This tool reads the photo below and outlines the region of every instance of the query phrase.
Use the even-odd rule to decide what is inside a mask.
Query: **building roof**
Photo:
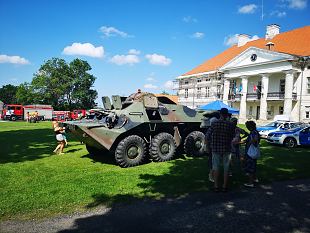
[[[310,56],[310,26],[306,26],[301,28],[300,28],[289,31],[276,35],[273,39],[269,40],[263,38],[247,42],[246,44],[240,47],[236,45],[229,48],[221,53],[210,59],[188,72],[182,75],[183,76],[191,75],[196,74],[217,70],[239,54],[246,50],[247,48],[251,47],[255,47],[267,50],[266,44],[271,41],[274,45],[272,49],[274,51],[288,54],[292,55],[303,56]]]

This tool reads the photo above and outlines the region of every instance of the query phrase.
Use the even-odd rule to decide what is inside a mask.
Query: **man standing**
[[[219,193],[219,173],[220,161],[223,160],[224,173],[223,177],[224,177],[222,189],[223,193],[227,191],[228,177],[229,166],[231,157],[231,143],[234,136],[234,126],[229,120],[228,108],[222,108],[220,111],[220,119],[212,124],[210,130],[207,132],[209,133],[208,137],[211,138],[212,158],[212,164],[214,179],[214,190]]]

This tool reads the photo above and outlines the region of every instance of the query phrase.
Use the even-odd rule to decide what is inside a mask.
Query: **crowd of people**
[[[249,179],[247,183],[243,184],[247,187],[254,187],[258,180],[256,176],[257,166],[257,159],[260,154],[259,147],[260,138],[254,121],[247,121],[245,125],[249,132],[249,133],[237,126],[238,120],[237,118],[231,118],[227,108],[222,108],[219,113],[220,113],[218,118],[214,117],[210,119],[210,126],[206,133],[206,141],[207,151],[209,155],[209,180],[214,183],[214,191],[217,192],[222,191],[227,192],[229,176],[231,175],[232,159],[233,158],[239,168],[242,168]],[[220,165],[223,164],[223,181],[221,187],[219,178],[220,172]],[[244,143],[245,147],[244,153],[241,158],[240,147]],[[241,165],[241,160],[243,161]]]

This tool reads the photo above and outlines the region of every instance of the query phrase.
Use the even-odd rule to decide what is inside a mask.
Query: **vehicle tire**
[[[100,156],[102,154],[102,150],[99,149],[94,147],[87,144],[86,143],[86,148],[90,155],[95,156]]]
[[[289,137],[290,138],[286,138],[284,141],[284,145],[289,148],[293,148],[297,146],[297,142],[295,138]]]
[[[15,116],[11,116],[10,120],[12,121],[16,121],[17,119],[17,117]]]
[[[187,135],[186,139],[185,137],[184,146],[184,150],[187,155],[197,157],[202,156],[206,154],[205,149],[205,136],[202,132],[198,131],[194,131]]]
[[[172,135],[168,133],[162,132],[164,133],[160,133],[153,137],[151,141],[149,152],[151,159],[155,162],[162,162],[172,160],[175,155],[177,146],[175,141]]]
[[[115,153],[115,159],[117,163],[120,167],[130,167],[139,165],[139,164],[143,163],[146,156],[146,144],[144,140],[140,137],[136,135],[132,135],[125,138],[121,141],[119,143],[116,148]]]

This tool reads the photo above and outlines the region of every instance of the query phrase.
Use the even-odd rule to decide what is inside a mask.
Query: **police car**
[[[259,132],[261,138],[262,138],[266,139],[269,133],[278,131],[291,129],[300,126],[300,123],[296,122],[284,121],[275,121],[263,126],[257,127],[257,131]]]
[[[292,148],[298,145],[310,145],[310,125],[304,125],[299,127],[288,130],[272,132],[268,134],[267,139],[268,142],[275,144],[281,144],[286,146],[287,147]]]

